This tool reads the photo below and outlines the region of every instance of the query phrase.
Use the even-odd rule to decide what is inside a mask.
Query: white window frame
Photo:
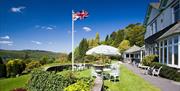
[[[162,60],[162,64],[166,64],[164,62],[164,48],[167,47],[167,61],[166,65],[170,66],[171,67],[180,68],[180,35],[173,35],[173,36],[166,38],[160,41],[159,42],[159,63],[161,63],[161,59]],[[178,45],[178,65],[175,65],[174,62],[175,61],[174,58],[175,57],[174,54],[174,46],[177,45]],[[168,61],[169,58],[169,54],[168,56],[169,51],[169,47],[171,46],[172,48],[172,64],[169,64],[169,59]],[[174,41],[175,37],[178,37],[178,43],[174,43]],[[172,39],[172,44],[169,44],[169,39]],[[166,43],[163,41],[167,40],[167,43],[166,47],[164,43]],[[161,43],[162,41],[163,45],[161,46]],[[162,54],[161,53],[161,49],[162,47]],[[161,54],[162,56],[162,59],[161,58]]]

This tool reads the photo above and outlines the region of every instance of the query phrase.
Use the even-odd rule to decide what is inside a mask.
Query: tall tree
[[[94,46],[98,46],[100,42],[100,37],[98,32],[97,31],[94,43]]]
[[[86,53],[86,52],[88,49],[88,43],[86,39],[84,38],[83,38],[79,45],[79,54],[80,58],[84,57]]]
[[[127,28],[125,31],[126,35],[126,39],[130,41],[130,45],[133,46],[134,44],[140,46],[144,45],[144,36],[145,30],[144,26],[140,25],[132,25],[128,27]]]
[[[108,41],[109,37],[109,35],[107,35],[105,39],[106,43]]]
[[[119,45],[118,49],[119,49],[121,53],[122,53],[130,47],[130,42],[127,40],[123,40]]]
[[[116,37],[113,43],[114,48],[115,47],[118,47],[121,42],[124,38],[124,30],[118,30],[116,33]]]

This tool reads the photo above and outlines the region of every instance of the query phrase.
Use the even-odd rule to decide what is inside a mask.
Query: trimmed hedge
[[[57,74],[54,72],[50,72],[38,70],[36,70],[32,72],[32,76],[28,82],[27,87],[29,91],[63,91],[65,87],[66,87],[74,83],[75,83],[76,79],[72,76],[73,74],[68,75],[64,76]]]
[[[162,68],[160,72],[160,76],[168,79],[180,82],[180,72],[178,72],[178,70],[174,68],[161,64],[161,63],[154,62],[149,66],[153,67],[151,66],[155,66],[155,68],[158,68],[162,66]]]

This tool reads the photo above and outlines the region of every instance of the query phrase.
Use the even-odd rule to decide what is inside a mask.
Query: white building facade
[[[153,54],[157,54],[159,57],[159,62],[175,68],[180,68],[180,21],[180,0],[160,0],[160,2],[156,3],[150,3],[145,17],[144,25],[146,26],[145,41],[145,54],[148,55]]]

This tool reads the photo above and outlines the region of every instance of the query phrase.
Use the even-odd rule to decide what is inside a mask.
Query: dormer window
[[[173,9],[174,13],[173,11],[174,15],[174,20],[176,23],[179,19],[180,21],[180,6],[179,2],[180,4],[179,0],[174,6]]]

